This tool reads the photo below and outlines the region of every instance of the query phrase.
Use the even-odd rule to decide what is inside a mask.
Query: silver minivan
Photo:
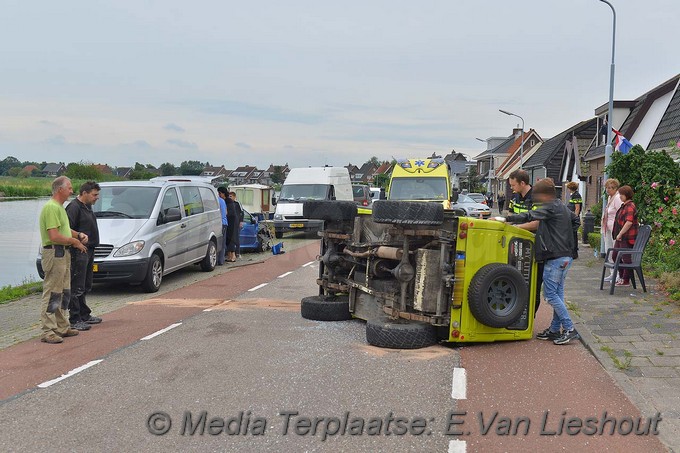
[[[163,276],[189,265],[198,264],[207,272],[214,270],[222,240],[222,224],[217,192],[213,186],[196,178],[171,177],[165,178],[155,178],[150,181],[101,182],[100,198],[93,207],[97,220],[100,236],[100,244],[95,248],[93,276],[95,282],[111,282],[140,283],[146,292],[156,292],[160,288]]]

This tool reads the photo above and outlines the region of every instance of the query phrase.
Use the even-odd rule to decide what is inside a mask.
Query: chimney
[[[522,129],[519,127],[517,127],[513,129],[513,136],[517,138],[521,136],[522,134]]]

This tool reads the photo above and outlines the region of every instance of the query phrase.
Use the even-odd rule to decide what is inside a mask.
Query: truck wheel
[[[206,272],[210,272],[214,270],[216,266],[217,260],[217,247],[215,241],[210,240],[208,244],[206,255],[200,263],[201,269]]]
[[[511,265],[499,263],[492,263],[484,266],[475,274],[469,286],[468,301],[470,310],[476,319],[483,324],[495,328],[504,328],[510,326],[518,320],[527,306],[529,295],[529,289],[521,273]]]
[[[343,321],[353,319],[349,310],[349,302],[347,297],[310,296],[302,299],[301,304],[301,314],[303,318],[318,321]]]
[[[304,218],[308,219],[330,221],[351,221],[357,216],[357,206],[353,201],[348,201],[312,200],[314,201],[306,201],[303,206],[303,214]]]
[[[394,320],[387,318],[368,319],[366,326],[366,339],[368,343],[374,346],[385,348],[400,349],[417,349],[433,345],[437,342],[434,328],[429,324],[401,319]]]
[[[142,281],[141,286],[144,291],[148,293],[153,293],[158,291],[161,285],[163,274],[163,264],[161,259],[158,254],[154,253],[150,258],[145,279]]]
[[[284,238],[283,237],[283,232],[281,232],[277,231],[276,233],[275,231],[275,238],[278,239]]]
[[[376,223],[391,224],[424,225],[437,226],[443,224],[444,210],[442,204],[431,202],[415,202],[399,201],[379,200],[374,203],[373,208],[373,219]]]

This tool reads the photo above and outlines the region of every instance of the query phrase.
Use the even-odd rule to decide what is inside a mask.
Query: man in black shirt
[[[578,192],[579,184],[573,181],[568,183],[566,187],[567,187],[571,194],[567,206],[575,215],[580,217],[582,211],[583,201],[581,194]],[[578,233],[576,230],[574,233],[574,242],[573,259],[578,259]]]
[[[87,181],[80,188],[78,197],[65,208],[72,228],[84,233],[88,236],[87,253],[75,253],[71,255],[71,297],[69,307],[69,321],[72,328],[82,331],[89,330],[92,324],[99,324],[102,319],[91,315],[91,310],[86,303],[86,294],[92,289],[94,252],[95,248],[99,243],[99,234],[96,217],[91,207],[99,198],[100,187],[96,182]]]

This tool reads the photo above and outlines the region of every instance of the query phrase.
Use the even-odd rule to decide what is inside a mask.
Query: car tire
[[[277,231],[276,233],[275,231],[275,238],[278,239],[284,238],[283,237],[283,232],[281,232]]]
[[[155,253],[150,258],[145,279],[141,282],[141,286],[144,291],[148,293],[153,293],[159,290],[162,282],[163,274],[163,264],[159,255]]]
[[[428,202],[418,202],[398,201],[380,200],[373,203],[373,219],[375,223],[390,224],[423,225],[435,226],[442,225],[444,218],[444,211],[443,207],[440,203]]]
[[[371,345],[383,348],[398,349],[417,349],[427,347],[437,343],[436,334],[434,327],[426,323],[401,319],[395,320],[385,317],[368,320],[366,324],[366,340]]]
[[[301,314],[303,318],[318,321],[344,321],[353,319],[349,310],[349,302],[347,297],[312,296],[301,299]]]
[[[303,204],[303,217],[307,219],[329,221],[351,221],[357,216],[357,205],[352,201],[339,201],[317,200],[307,201]]]
[[[470,283],[468,294],[468,303],[470,311],[479,322],[490,327],[499,328],[509,327],[519,319],[526,308],[529,298],[529,288],[522,275],[516,268],[510,265],[501,263],[492,263],[484,266],[475,274]]]
[[[215,240],[210,240],[208,244],[206,255],[200,263],[202,271],[206,272],[210,272],[214,270],[216,266],[217,262],[217,246]]]

